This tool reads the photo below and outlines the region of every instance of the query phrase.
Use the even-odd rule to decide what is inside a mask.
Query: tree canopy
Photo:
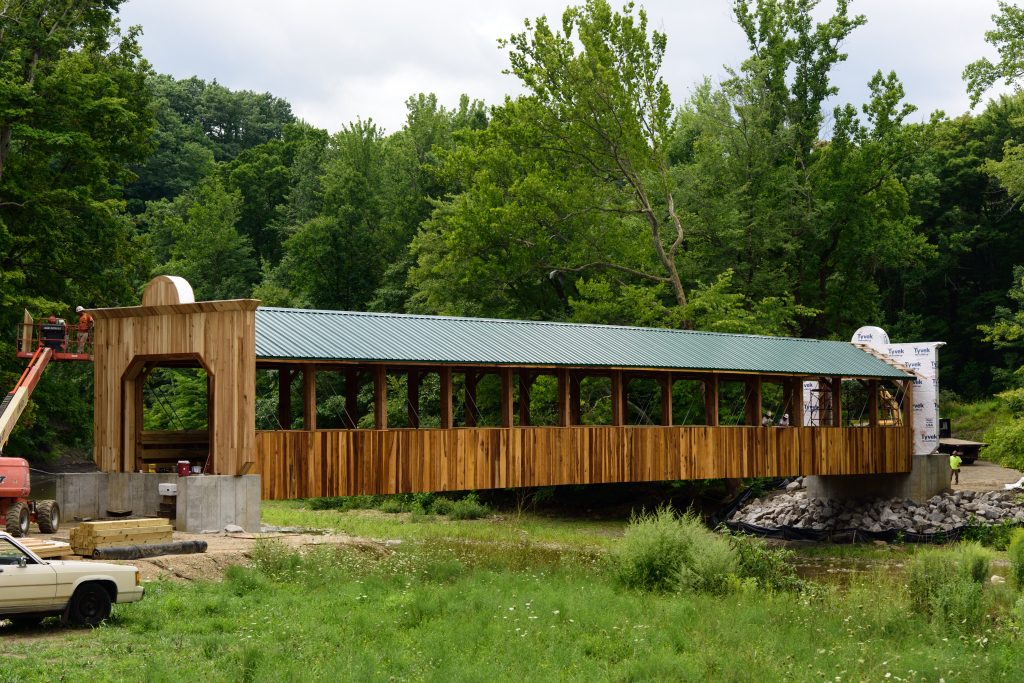
[[[917,122],[898,75],[885,69],[864,76],[863,93],[838,92],[834,76],[848,38],[867,22],[844,0],[823,7],[815,0],[735,0],[731,7],[748,52],[719,83],[707,79],[687,92],[670,92],[663,69],[672,32],[652,29],[642,7],[587,0],[554,17],[536,17],[499,43],[522,94],[488,106],[468,95],[447,104],[428,92],[410,94],[404,126],[388,132],[368,117],[345,123],[332,133],[296,119],[288,102],[274,94],[235,90],[196,77],[180,79],[152,72],[138,48],[138,28],[121,29],[116,16],[122,0],[11,0],[0,13],[0,321],[11,330],[26,306],[36,315],[70,315],[75,305],[132,305],[145,281],[159,272],[184,275],[202,298],[257,297],[269,305],[492,316],[846,338],[861,324],[881,324],[894,338],[943,340],[943,386],[974,397],[1018,385],[1020,268],[1024,263],[1024,134],[1024,93],[996,97],[974,112],[951,118],[938,111]],[[74,388],[72,400],[56,401],[46,388],[17,437],[18,448],[46,450],[51,442],[86,444],[91,381],[83,368],[60,368],[61,381]],[[975,104],[997,82],[1021,81],[1024,16],[1015,5],[1001,2],[987,39],[998,51],[999,61],[978,60],[963,73]],[[0,378],[10,384],[18,370],[9,337],[0,338]],[[174,376],[183,397],[202,394],[200,376]]]

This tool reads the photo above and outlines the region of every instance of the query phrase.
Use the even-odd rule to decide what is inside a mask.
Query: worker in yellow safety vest
[[[960,451],[956,450],[950,455],[949,462],[951,470],[951,483],[959,484],[959,474],[962,461]]]

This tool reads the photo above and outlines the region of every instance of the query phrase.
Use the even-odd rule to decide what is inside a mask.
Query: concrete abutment
[[[230,524],[238,525],[248,532],[258,532],[260,527],[260,475],[206,475],[179,477],[173,473],[68,473],[56,475],[56,498],[64,519],[106,517],[109,511],[128,511],[137,516],[157,515],[162,499],[157,486],[162,483],[177,483],[175,530],[196,534],[205,530],[219,530]]]

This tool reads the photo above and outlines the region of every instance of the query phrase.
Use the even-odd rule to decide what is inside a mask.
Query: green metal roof
[[[664,329],[547,322],[259,307],[256,313],[256,354],[258,359],[327,360],[497,365],[523,365],[708,370],[876,378],[906,378],[910,375],[847,342]]]

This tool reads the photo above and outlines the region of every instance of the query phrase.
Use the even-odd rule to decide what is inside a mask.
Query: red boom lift
[[[15,386],[0,402],[0,518],[4,521],[7,532],[16,537],[27,535],[30,521],[36,521],[42,533],[56,533],[60,520],[60,512],[56,500],[30,501],[30,479],[28,462],[23,458],[3,457],[3,450],[18,420],[27,406],[32,393],[50,361],[92,361],[92,355],[84,352],[69,353],[71,346],[75,343],[77,352],[76,331],[61,321],[49,321],[36,326],[27,311],[17,341],[17,357],[30,359],[28,365]]]

